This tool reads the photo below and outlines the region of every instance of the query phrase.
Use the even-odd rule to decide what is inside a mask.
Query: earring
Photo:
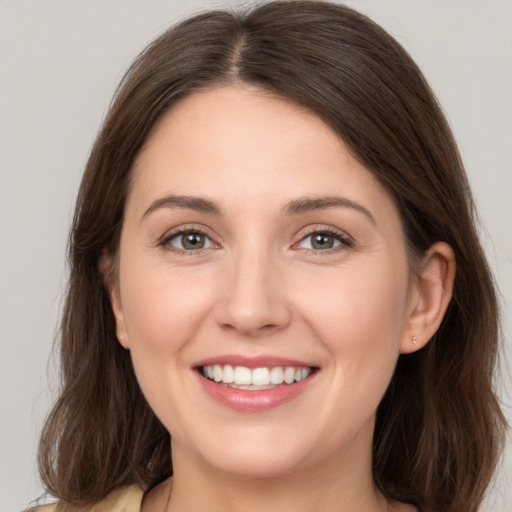
[[[417,339],[414,335],[412,338],[412,342],[415,346],[417,343]]]

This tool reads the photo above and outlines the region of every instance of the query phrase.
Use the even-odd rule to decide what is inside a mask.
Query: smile
[[[202,367],[201,371],[203,376],[209,380],[217,383],[224,384],[231,388],[250,390],[270,389],[284,384],[289,385],[304,380],[313,372],[313,368],[309,367],[305,367],[285,366],[249,368],[244,366],[220,365],[210,365]]]
[[[234,411],[245,413],[258,413],[273,409],[297,399],[311,388],[321,368],[310,366],[303,362],[277,357],[266,356],[251,358],[236,356],[220,356],[197,363],[194,367],[199,383],[206,395],[215,402]]]

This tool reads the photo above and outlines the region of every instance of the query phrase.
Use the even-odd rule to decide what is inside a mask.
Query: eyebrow
[[[373,225],[376,225],[376,220],[369,210],[358,203],[347,198],[336,196],[324,196],[320,197],[304,197],[293,200],[286,204],[283,209],[284,213],[288,215],[296,215],[327,208],[334,207],[351,208],[363,214],[370,220]],[[142,218],[146,217],[156,210],[162,208],[172,208],[174,207],[193,210],[216,215],[221,215],[221,209],[218,204],[210,200],[199,197],[183,195],[170,195],[158,199],[152,202],[148,209],[144,213]]]
[[[292,215],[306,213],[311,211],[333,207],[351,208],[365,215],[370,220],[373,225],[377,225],[375,218],[367,208],[356,202],[347,198],[336,196],[323,196],[321,197],[305,197],[290,201],[284,208],[284,213]]]
[[[205,213],[219,215],[221,214],[221,210],[218,204],[210,200],[203,198],[191,196],[177,195],[170,195],[153,201],[147,210],[143,214],[142,218],[146,217],[154,211],[163,207],[171,208],[175,207],[180,208],[189,209]]]

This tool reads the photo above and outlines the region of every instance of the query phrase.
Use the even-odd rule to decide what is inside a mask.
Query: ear
[[[453,286],[456,270],[456,262],[453,250],[446,242],[436,242],[428,251],[414,277],[413,288],[411,292],[410,314],[401,345],[401,353],[411,353],[425,346],[433,336],[440,326],[452,297]]]
[[[129,349],[129,345],[125,319],[122,306],[119,282],[119,272],[117,258],[105,252],[104,252],[99,261],[99,268],[109,297],[112,310],[114,315],[116,326],[116,334],[120,343],[124,348]]]

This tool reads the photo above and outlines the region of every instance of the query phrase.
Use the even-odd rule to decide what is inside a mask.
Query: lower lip
[[[225,385],[216,383],[205,378],[198,372],[196,372],[202,386],[208,395],[219,403],[234,410],[244,412],[260,412],[272,409],[280,406],[292,400],[305,391],[315,377],[317,372],[313,372],[304,380],[291,384],[283,384],[271,389],[263,390],[248,390],[232,388]]]

